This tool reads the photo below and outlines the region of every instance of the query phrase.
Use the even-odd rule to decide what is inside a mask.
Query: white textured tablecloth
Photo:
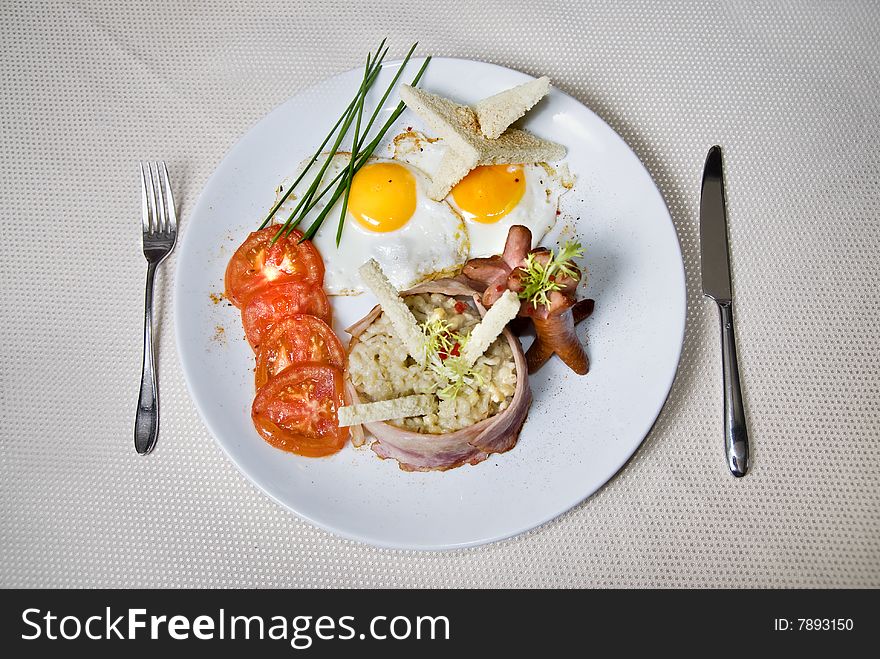
[[[880,586],[880,127],[880,8],[872,2],[554,2],[548,1],[191,3],[1,2],[0,15],[0,586],[660,586]],[[629,465],[593,498],[540,529],[495,545],[444,553],[381,550],[330,535],[300,520],[266,498],[227,460],[204,427],[187,393],[175,350],[171,298],[174,257],[163,269],[157,285],[163,427],[157,451],[146,459],[133,452],[132,425],[140,373],[144,263],[140,248],[137,160],[167,160],[184,224],[205,180],[238,137],[264,114],[306,85],[353,66],[386,34],[398,57],[416,39],[420,52],[485,60],[551,77],[556,85],[586,103],[624,137],[650,170],[670,206],[687,268],[690,307],[684,352],[673,392],[655,428]],[[742,481],[728,475],[722,455],[720,354],[716,309],[700,296],[697,218],[700,174],[706,150],[716,142],[725,148],[740,357],[753,446],[753,471]]]

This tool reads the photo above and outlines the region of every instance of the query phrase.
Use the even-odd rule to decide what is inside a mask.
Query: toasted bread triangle
[[[565,148],[558,144],[541,139],[525,131],[517,129],[509,129],[496,140],[491,141],[492,148],[482,152],[482,156],[474,162],[451,148],[446,150],[434,175],[429,193],[430,198],[438,201],[444,199],[455,185],[475,167],[481,165],[550,162],[562,159],[566,153]]]
[[[471,108],[434,94],[403,84],[400,88],[400,97],[449,147],[434,177],[429,196],[436,200],[443,199],[456,184],[475,166],[487,164],[512,164],[556,161],[564,157],[567,151],[562,145],[539,138],[523,130],[510,129],[502,133],[495,139],[488,139],[481,131],[476,112]]]
[[[478,161],[469,159],[450,148],[445,151],[438,167],[432,179],[432,183],[428,193],[430,198],[437,201],[444,199],[455,185],[465,177],[472,169],[478,165]]]
[[[528,82],[479,101],[474,107],[482,134],[489,139],[497,139],[515,121],[520,118],[548,93],[550,88],[550,80],[546,76]]]
[[[476,161],[479,156],[479,147],[482,136],[479,131],[479,126],[473,109],[442,97],[408,85],[400,85],[400,96],[407,106],[421,118],[434,131],[465,158]]]

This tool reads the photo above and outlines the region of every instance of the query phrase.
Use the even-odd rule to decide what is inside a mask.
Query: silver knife
[[[703,294],[717,302],[720,311],[722,338],[722,362],[723,374],[725,451],[729,469],[735,477],[745,476],[749,466],[749,443],[742,398],[736,352],[727,229],[726,203],[723,178],[722,156],[720,146],[713,146],[707,156],[703,174],[700,207],[700,237],[702,282]]]

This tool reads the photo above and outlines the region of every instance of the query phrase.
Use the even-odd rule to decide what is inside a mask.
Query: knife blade
[[[717,302],[728,302],[732,300],[727,229],[726,198],[724,193],[722,155],[720,147],[714,145],[707,155],[703,175],[700,208],[700,243],[703,293]]]
[[[714,300],[718,305],[721,318],[725,453],[729,469],[734,476],[741,477],[746,474],[749,466],[749,442],[741,390],[734,332],[733,301],[730,271],[726,205],[721,148],[716,145],[711,148],[707,156],[703,174],[700,204],[700,242],[702,285],[704,295]]]

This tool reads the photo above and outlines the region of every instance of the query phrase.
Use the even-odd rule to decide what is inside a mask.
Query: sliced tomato
[[[328,364],[344,370],[346,361],[346,355],[338,338],[329,325],[315,316],[298,314],[277,321],[267,332],[261,342],[256,358],[255,385],[257,390],[278,373],[291,364],[306,362]]]
[[[291,364],[257,391],[252,408],[252,420],[259,434],[270,444],[280,449],[309,457],[320,457],[338,452],[343,446],[349,434],[348,428],[339,428],[336,409],[344,405],[343,374],[340,368],[324,364],[309,364]]]
[[[230,259],[225,275],[225,295],[230,302],[240,308],[257,292],[273,284],[299,282],[319,287],[323,284],[324,268],[322,258],[310,240],[299,244],[302,233],[295,230],[288,236],[279,238],[273,246],[271,242],[279,230],[279,226],[270,226],[262,230],[251,233]]]
[[[272,325],[286,317],[297,314],[310,314],[329,324],[331,320],[331,310],[329,301],[323,289],[305,284],[295,282],[270,286],[254,294],[242,310],[242,320],[247,340],[256,352],[263,336]]]

